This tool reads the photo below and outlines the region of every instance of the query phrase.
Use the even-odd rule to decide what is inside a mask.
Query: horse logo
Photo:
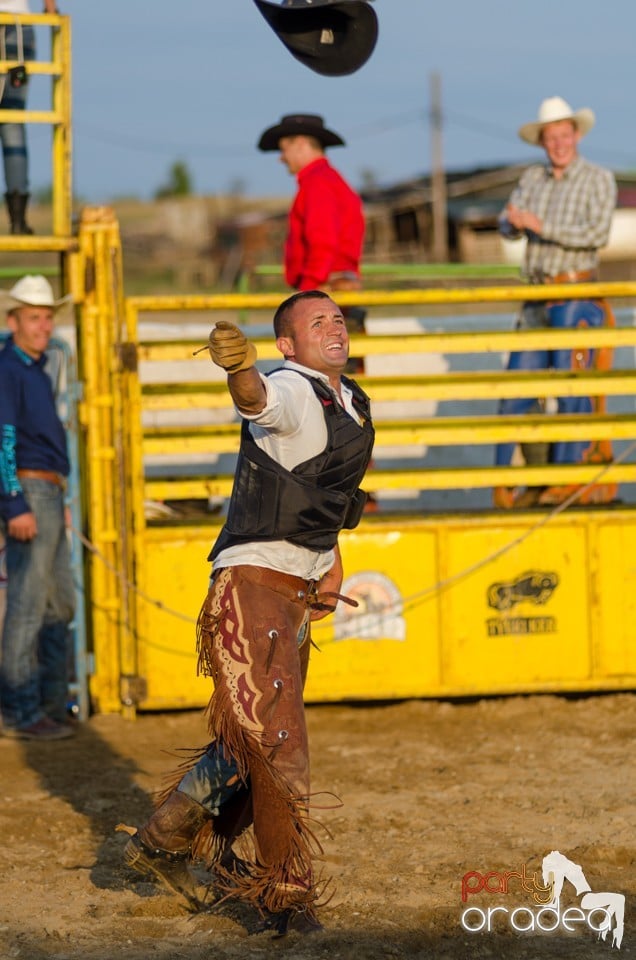
[[[624,916],[625,898],[623,894],[608,892],[592,892],[581,867],[557,851],[552,851],[542,860],[542,872],[544,885],[552,885],[552,902],[548,905],[554,908],[558,906],[561,892],[566,879],[575,887],[577,896],[581,896],[580,905],[582,909],[605,912],[606,917],[599,926],[599,935],[605,942],[608,932],[612,929],[612,947],[620,948],[624,930]]]

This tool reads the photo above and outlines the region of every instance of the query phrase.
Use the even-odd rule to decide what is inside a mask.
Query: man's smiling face
[[[287,359],[291,359],[304,366],[322,373],[339,381],[340,374],[345,368],[349,353],[349,339],[344,317],[339,307],[329,298],[309,298],[296,301],[290,319],[293,333],[277,338],[277,347]]]
[[[23,351],[34,359],[38,359],[47,348],[54,328],[54,310],[49,307],[25,305],[12,311],[8,316],[7,323],[13,335],[14,343]]]

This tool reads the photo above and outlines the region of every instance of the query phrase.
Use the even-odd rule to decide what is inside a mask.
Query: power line
[[[146,137],[137,137],[105,130],[101,127],[94,127],[89,124],[75,123],[75,132],[85,138],[109,145],[147,153],[164,153],[171,156],[175,155],[175,144],[164,141],[154,141]],[[255,145],[249,146],[224,146],[217,144],[195,144],[181,144],[178,152],[182,154],[197,155],[208,157],[220,156],[230,158],[250,155],[254,153]]]
[[[147,153],[164,153],[172,156],[175,151],[174,145],[167,144],[164,140],[158,141],[145,137],[133,136],[116,131],[108,131],[101,127],[81,122],[75,122],[75,133],[85,138],[109,145]],[[419,110],[399,115],[394,115],[352,127],[348,137],[364,138],[401,128],[416,122],[423,122],[425,118],[423,111]],[[181,153],[192,155],[199,155],[212,158],[216,156],[228,158],[250,156],[254,155],[255,145],[224,145],[216,143],[192,143],[181,145]]]
[[[148,154],[160,154],[171,157],[175,155],[175,146],[163,140],[155,140],[108,130],[81,122],[75,122],[76,136],[111,146]],[[346,136],[349,142],[371,138],[405,128],[416,123],[426,126],[427,116],[425,111],[419,109],[351,126]],[[443,118],[446,128],[456,127],[481,134],[510,144],[516,142],[509,129],[487,120],[453,111],[444,111]],[[199,143],[181,143],[179,152],[184,156],[226,159],[240,159],[254,156],[255,144],[240,144]],[[613,164],[621,164],[629,168],[636,167],[636,154],[610,148],[595,149],[595,156],[601,160]]]

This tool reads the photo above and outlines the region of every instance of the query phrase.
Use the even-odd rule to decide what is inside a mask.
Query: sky
[[[171,165],[179,160],[187,165],[196,194],[220,194],[239,187],[246,196],[292,196],[295,185],[275,153],[261,153],[255,146],[262,131],[288,113],[318,113],[347,143],[328,152],[333,163],[356,188],[370,175],[382,187],[425,174],[431,170],[430,91],[432,73],[440,76],[443,119],[443,157],[446,168],[458,171],[478,166],[538,159],[541,152],[521,142],[516,132],[521,124],[535,119],[542,98],[561,95],[576,109],[586,105],[596,111],[597,123],[580,148],[588,158],[618,171],[636,169],[636,139],[633,102],[636,66],[633,41],[636,13],[635,0],[532,0],[373,0],[379,23],[379,39],[372,57],[353,76],[322,77],[293,59],[250,0],[59,0],[60,11],[72,17],[73,54],[74,190],[86,202],[100,203],[127,196],[149,199],[166,182]],[[32,191],[50,184],[49,132],[32,124],[29,133]],[[31,108],[48,98],[48,79],[32,78]],[[37,31],[43,54],[48,40]]]

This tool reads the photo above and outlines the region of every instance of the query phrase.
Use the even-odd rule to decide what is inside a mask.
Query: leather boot
[[[13,191],[5,193],[5,200],[10,222],[10,233],[14,235],[32,235],[33,231],[27,224],[25,220],[26,209],[30,194],[22,194],[17,191]]]
[[[261,931],[272,931],[272,939],[279,939],[285,937],[290,931],[303,935],[322,932],[324,928],[310,907],[299,907],[297,908],[289,908],[277,914],[266,914],[261,926]]]
[[[155,877],[170,890],[183,897],[190,909],[196,911],[202,908],[203,902],[197,894],[197,881],[187,866],[194,838],[210,816],[204,807],[179,790],[174,790],[143,827],[133,833],[124,850],[124,859],[127,865],[141,873]],[[130,833],[131,829],[121,824],[116,828]]]

